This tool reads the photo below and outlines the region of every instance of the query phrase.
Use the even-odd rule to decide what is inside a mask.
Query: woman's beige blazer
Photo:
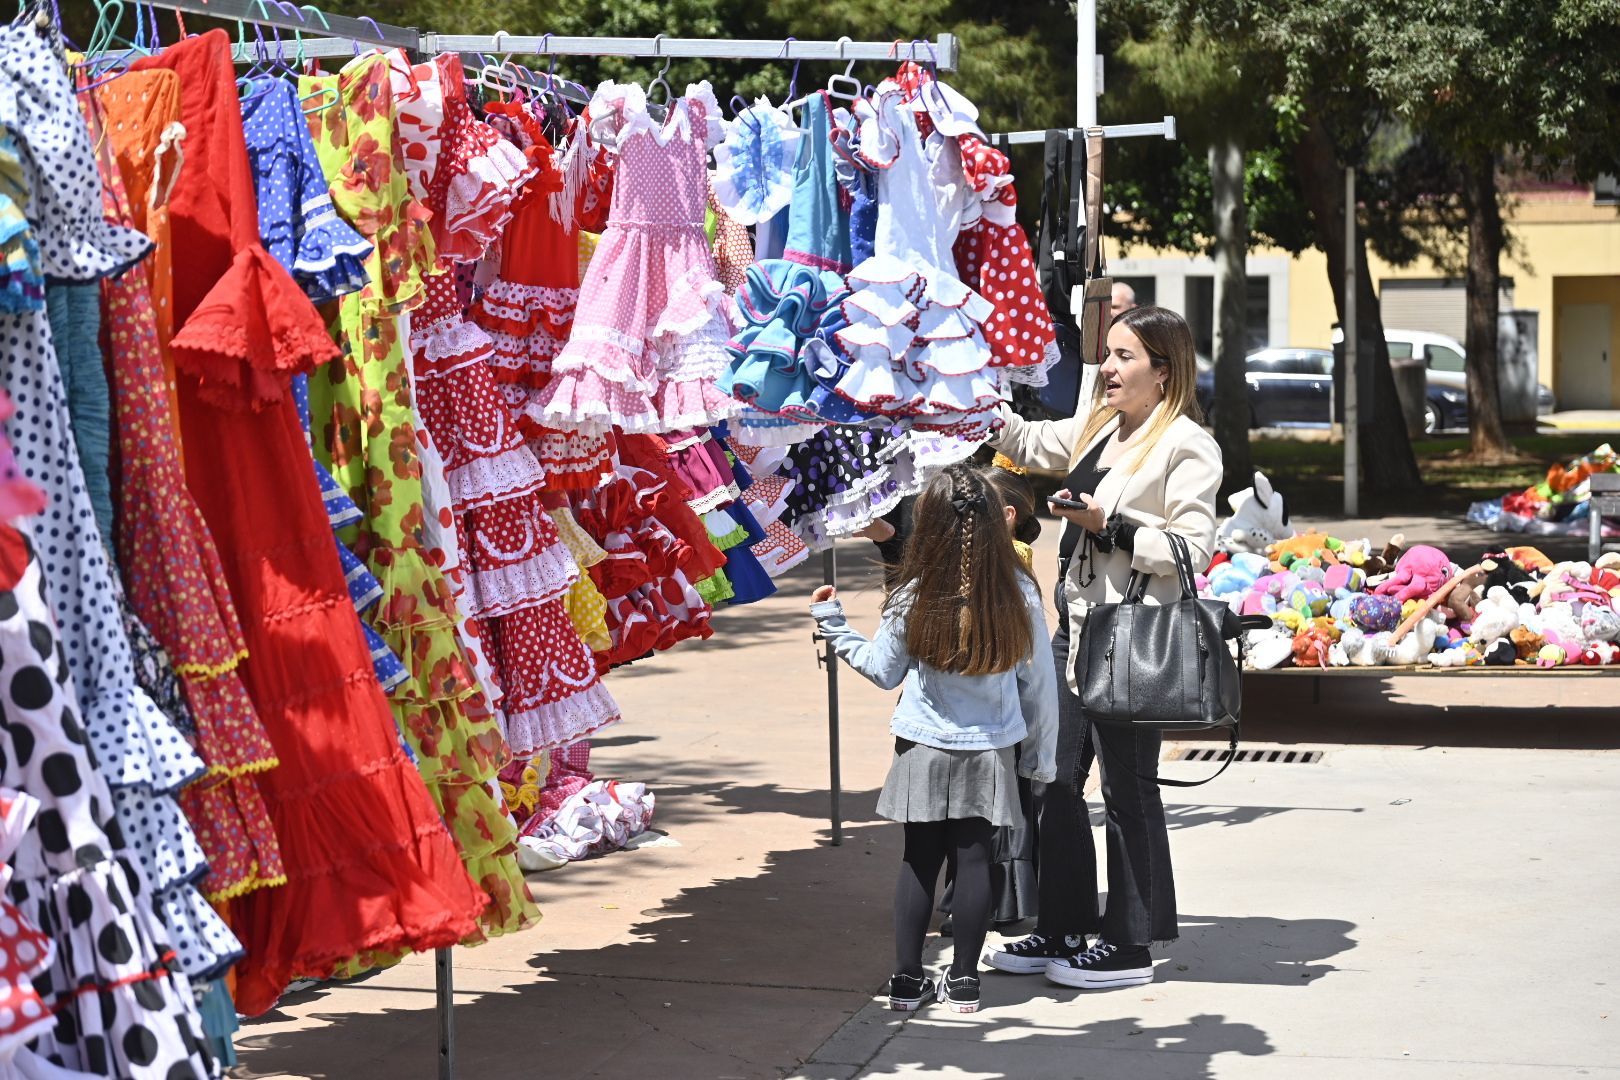
[[[1138,527],[1133,551],[1092,552],[1089,571],[1078,557],[1071,560],[1061,594],[1069,618],[1070,650],[1065,672],[1071,688],[1077,687],[1074,664],[1087,613],[1093,604],[1121,601],[1133,569],[1150,575],[1146,597],[1148,603],[1161,603],[1179,598],[1180,588],[1168,533],[1180,534],[1188,543],[1196,573],[1203,571],[1212,553],[1216,530],[1215,502],[1224,469],[1218,443],[1203,427],[1185,416],[1178,417],[1137,466],[1137,450],[1131,447],[1104,476],[1094,496],[1109,517],[1115,514]],[[1068,473],[1083,455],[1117,430],[1117,422],[1110,422],[1088,446],[1077,445],[1086,423],[1084,417],[1029,423],[1004,406],[1000,412],[1005,425],[991,443],[1019,466]],[[1065,521],[1064,530],[1080,528]],[[1081,581],[1096,574],[1088,585]]]

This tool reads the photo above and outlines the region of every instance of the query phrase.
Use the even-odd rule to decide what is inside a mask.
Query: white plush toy
[[[1233,515],[1220,524],[1217,534],[1217,548],[1228,553],[1244,552],[1263,553],[1268,546],[1296,534],[1290,525],[1283,497],[1275,492],[1266,476],[1257,470],[1254,474],[1254,486],[1235,493],[1228,499]]]
[[[1330,658],[1334,666],[1357,666],[1364,667],[1377,666],[1379,662],[1374,650],[1374,641],[1363,630],[1352,626],[1344,631],[1339,639],[1330,650]]]
[[[1588,603],[1581,612],[1580,621],[1581,634],[1588,645],[1600,642],[1613,642],[1620,639],[1620,613],[1596,603]]]
[[[1426,614],[1394,647],[1387,644],[1390,635],[1383,633],[1374,636],[1373,652],[1379,665],[1398,666],[1415,665],[1432,651],[1437,638],[1444,628],[1444,619],[1436,611]]]
[[[1507,636],[1514,629],[1520,625],[1519,605],[1504,586],[1495,586],[1489,590],[1485,598],[1477,605],[1470,640],[1478,644],[1487,645]]]
[[[1274,625],[1269,629],[1248,631],[1244,640],[1247,663],[1252,669],[1267,670],[1280,666],[1292,657],[1292,638],[1285,628]]]

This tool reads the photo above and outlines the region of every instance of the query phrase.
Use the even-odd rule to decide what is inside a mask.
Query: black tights
[[[953,900],[954,956],[951,974],[959,976],[975,974],[989,924],[991,904],[990,854],[994,828],[985,818],[976,818],[904,823],[905,849],[895,897],[896,973],[921,977],[923,946],[934,905],[934,892],[941,868],[949,856],[955,864],[955,884]]]

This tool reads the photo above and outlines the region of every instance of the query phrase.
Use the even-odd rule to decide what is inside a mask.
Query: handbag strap
[[[1154,783],[1162,787],[1193,788],[1212,782],[1225,772],[1235,758],[1238,746],[1241,726],[1235,722],[1229,731],[1229,741],[1225,757],[1219,769],[1210,776],[1200,780],[1190,781],[1156,776],[1148,776],[1136,771],[1134,767],[1122,761],[1116,752],[1109,745],[1106,739],[1097,738],[1094,730],[1089,732],[1095,743],[1101,747],[1114,763],[1132,773],[1140,780]],[[1090,728],[1096,728],[1093,723]]]
[[[1085,186],[1084,191],[1086,204],[1084,222],[1086,230],[1084,268],[1084,277],[1088,279],[1102,275],[1101,239],[1103,223],[1103,154],[1104,138],[1101,128],[1090,128],[1082,135],[1085,153]]]
[[[1192,565],[1190,549],[1185,537],[1180,534],[1166,531],[1169,540],[1182,589],[1182,598],[1188,600],[1195,599],[1197,594],[1195,575]]]

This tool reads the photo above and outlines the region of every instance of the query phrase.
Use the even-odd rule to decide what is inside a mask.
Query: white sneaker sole
[[[1043,972],[1052,961],[1047,957],[1025,957],[1001,951],[991,950],[984,953],[983,962],[999,971],[1012,974],[1037,974]]]
[[[979,1002],[956,1002],[952,1001],[947,998],[943,1002],[949,1011],[959,1014],[969,1014],[976,1013],[979,1009]]]
[[[1153,967],[1104,971],[1071,968],[1066,965],[1051,964],[1045,970],[1046,979],[1056,984],[1083,989],[1099,989],[1144,985],[1153,982]]]
[[[889,1006],[892,1011],[910,1012],[918,1010],[925,1001],[933,999],[929,997],[914,999],[898,999],[891,997],[889,1001]]]

